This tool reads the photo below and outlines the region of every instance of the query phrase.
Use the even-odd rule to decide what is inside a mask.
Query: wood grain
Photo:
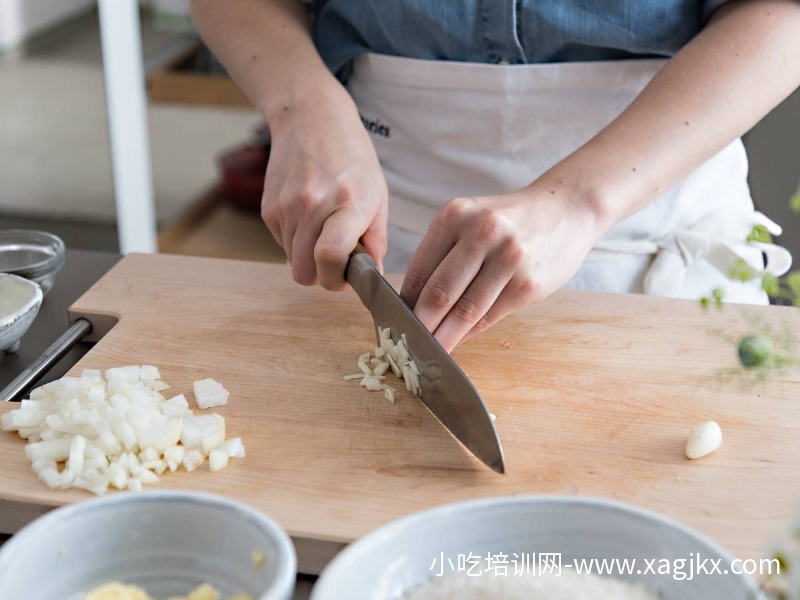
[[[129,255],[73,306],[72,316],[117,315],[120,321],[73,370],[135,364],[156,364],[175,392],[190,392],[193,380],[212,376],[232,391],[229,405],[222,408],[230,436],[243,436],[248,456],[216,474],[203,470],[165,476],[157,487],[200,490],[238,498],[270,514],[302,543],[300,560],[314,573],[336,549],[393,519],[437,505],[486,496],[563,493],[614,498],[661,512],[702,531],[743,558],[760,558],[771,539],[782,534],[800,498],[800,383],[797,373],[778,373],[762,385],[723,379],[719,373],[736,364],[734,347],[718,332],[724,328],[735,335],[753,330],[750,321],[798,330],[800,312],[786,308],[728,308],[705,312],[694,302],[610,294],[562,292],[515,315],[455,351],[454,356],[495,413],[507,460],[507,475],[497,475],[472,458],[413,397],[403,392],[394,405],[341,376],[356,371],[356,356],[375,345],[370,318],[353,293],[334,294],[293,284],[285,266],[184,257]],[[52,506],[87,499],[85,492],[51,492],[37,482],[22,454],[23,440],[7,433],[0,436],[0,501],[33,507]],[[691,463],[682,456],[686,435],[693,423],[717,419],[726,437],[720,451],[705,459]]]

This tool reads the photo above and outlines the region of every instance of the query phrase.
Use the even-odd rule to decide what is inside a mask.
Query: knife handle
[[[367,253],[368,254],[367,250],[364,248],[360,241],[358,241],[355,248],[351,253],[351,257],[356,255],[359,254]]]
[[[365,292],[360,289],[359,282],[361,273],[365,270],[371,270],[378,271],[377,266],[372,258],[359,241],[355,248],[351,253],[346,270],[345,278],[348,282],[360,296]]]

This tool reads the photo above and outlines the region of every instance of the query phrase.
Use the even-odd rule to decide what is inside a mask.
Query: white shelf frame
[[[147,112],[147,101],[140,28],[138,0],[98,0],[113,176],[117,224],[120,250],[123,255],[132,252],[157,253],[157,227],[153,187]]]

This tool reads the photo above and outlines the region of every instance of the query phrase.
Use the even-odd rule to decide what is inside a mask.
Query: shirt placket
[[[487,62],[502,64],[523,64],[527,62],[523,45],[520,37],[521,27],[520,19],[522,15],[521,6],[522,0],[479,0],[481,32],[483,38],[486,58]]]

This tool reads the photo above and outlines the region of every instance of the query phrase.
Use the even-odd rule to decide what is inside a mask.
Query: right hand
[[[344,276],[349,255],[359,240],[380,267],[387,247],[388,194],[385,180],[373,146],[350,97],[346,95],[338,104],[327,99],[324,104],[312,99],[312,104],[303,106],[302,102],[283,108],[279,117],[270,120],[272,144],[263,193],[261,215],[277,242],[284,248],[291,266],[294,280],[303,285],[319,285],[331,291],[346,288]]]

